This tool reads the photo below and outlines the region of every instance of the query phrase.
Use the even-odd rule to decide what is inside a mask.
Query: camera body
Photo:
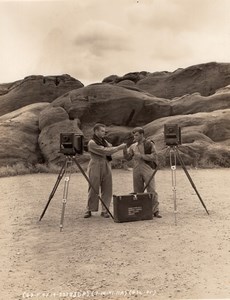
[[[164,136],[166,145],[171,146],[176,146],[181,144],[181,127],[178,126],[178,124],[165,124],[164,127]]]
[[[66,155],[74,156],[77,154],[83,154],[83,149],[84,151],[83,144],[83,135],[74,133],[61,133],[60,136],[60,153],[62,153]]]

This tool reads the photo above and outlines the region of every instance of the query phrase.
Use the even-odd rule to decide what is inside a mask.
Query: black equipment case
[[[149,220],[153,219],[152,210],[153,194],[149,193],[138,193],[136,194],[131,194],[119,196],[115,195],[113,195],[113,202],[114,218],[114,222],[126,222],[144,220]]]

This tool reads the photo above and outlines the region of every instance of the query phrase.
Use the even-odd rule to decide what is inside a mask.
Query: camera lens
[[[70,138],[69,140],[69,136],[63,136],[62,140],[64,141],[62,142],[69,142]]]

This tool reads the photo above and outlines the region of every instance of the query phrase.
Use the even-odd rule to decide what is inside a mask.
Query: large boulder
[[[170,115],[170,100],[157,98],[147,93],[130,88],[128,89],[120,86],[116,86],[109,84],[94,84],[86,87],[71,91],[67,94],[60,97],[51,103],[51,107],[63,107],[68,114],[70,119],[79,119],[83,123],[92,124],[96,122],[102,122],[108,125],[130,126],[143,125],[155,119]]]
[[[54,107],[50,105],[44,109],[41,113],[39,117],[39,128],[42,132],[43,128],[44,128],[53,124],[69,119],[69,116],[65,109],[61,107]]]
[[[0,155],[0,164],[11,164],[19,160],[34,163],[41,161],[52,163],[59,163],[63,161],[64,155],[59,153],[60,143],[60,134],[73,132],[83,134],[85,143],[91,138],[93,125],[98,122],[104,123],[108,130],[107,137],[112,144],[117,145],[124,141],[130,144],[133,140],[131,132],[134,126],[145,126],[147,136],[154,139],[160,154],[163,158],[164,147],[163,125],[171,122],[179,124],[182,128],[183,144],[180,148],[187,163],[196,164],[204,162],[206,158],[211,162],[224,166],[229,165],[229,111],[230,107],[229,64],[222,64],[210,63],[190,67],[186,69],[179,69],[174,72],[159,72],[155,73],[139,72],[129,73],[121,77],[115,75],[107,77],[102,83],[92,84],[85,87],[78,81],[68,75],[58,76],[31,76],[13,83],[0,84],[0,129],[2,133],[4,146]],[[78,160],[84,161],[90,158],[85,152]],[[6,150],[13,148],[12,154]],[[23,146],[19,143],[23,142]]]
[[[86,87],[71,91],[61,96],[52,102],[48,108],[41,113],[39,125],[41,130],[47,122],[51,124],[64,119],[79,119],[85,128],[97,122],[105,123],[108,126],[112,125],[133,127],[134,126],[142,126],[152,121],[160,118],[174,115],[191,114],[199,112],[208,112],[220,109],[230,108],[230,90],[224,90],[220,91],[210,96],[201,96],[199,93],[189,94],[171,100],[158,98],[130,87],[115,86],[110,84],[95,84]]]
[[[207,165],[207,163],[230,167],[230,121],[230,109],[226,109],[224,110],[219,110],[208,113],[198,113],[191,115],[181,115],[158,119],[144,126],[145,132],[147,137],[154,140],[160,155],[163,159],[166,152],[166,147],[164,137],[164,124],[178,124],[182,130],[182,145],[178,146],[185,163],[197,166],[198,165]],[[165,157],[168,164],[169,151]]]
[[[200,112],[209,112],[221,109],[230,108],[230,91],[228,90],[218,90],[215,94],[208,96],[202,96],[198,93],[195,93],[190,95],[188,94],[178,98],[174,98],[171,102],[171,115],[182,115],[192,114]]]
[[[108,136],[109,141],[116,145],[124,141],[130,141],[130,129],[132,126],[143,125],[148,121],[164,116],[168,115],[170,111],[170,101],[163,99],[158,99],[153,96],[146,93],[142,93],[136,90],[115,86],[108,84],[94,84],[86,87],[71,91],[56,99],[45,109],[41,113],[39,119],[39,127],[41,131],[39,138],[39,144],[45,160],[51,163],[58,163],[63,160],[63,155],[59,153],[59,145],[60,133],[65,132],[83,132],[85,143],[87,143],[93,134],[92,129],[93,125],[98,122],[105,123],[108,127]],[[89,156],[83,155],[81,160],[84,160]]]
[[[210,112],[206,114],[208,120],[211,115],[211,112],[221,108],[221,109],[230,108],[229,94],[229,90],[222,90],[213,95],[205,97],[197,93],[190,95],[186,95],[172,100],[157,98],[148,93],[142,92],[135,88],[131,87],[128,88],[116,85],[106,84],[94,84],[86,87],[71,91],[54,100],[48,107],[41,112],[39,119],[39,127],[41,131],[40,139],[43,143],[39,143],[44,157],[50,162],[57,162],[60,158],[53,148],[58,149],[58,139],[60,134],[64,129],[68,131],[73,130],[82,131],[86,144],[93,134],[92,128],[95,123],[101,122],[107,125],[108,132],[107,137],[112,144],[117,145],[125,141],[129,144],[133,141],[131,133],[134,126],[143,126],[149,122],[154,129],[155,124],[161,124],[163,129],[163,125],[159,122],[166,122],[166,120],[171,120],[172,115],[176,115],[176,118],[184,118],[191,120],[197,120],[198,117],[197,112]],[[187,139],[197,138],[207,142],[207,137],[191,130],[187,135]],[[76,120],[76,127],[69,127],[65,124],[75,124],[72,120]],[[52,136],[57,134],[55,143],[53,144]],[[48,151],[43,145],[48,145]],[[189,116],[183,116],[183,114],[189,114]],[[148,129],[148,125],[144,126]],[[227,139],[226,135],[223,139]]]
[[[125,81],[128,81],[133,83],[134,84],[141,80],[142,79],[146,78],[147,75],[151,74],[151,73],[144,71],[140,71],[142,72],[130,72],[126,74],[123,76],[112,75],[105,78],[104,78],[102,82],[105,83],[121,83]]]
[[[157,97],[161,98],[172,99],[176,97],[180,97],[186,94],[192,94],[197,92],[204,96],[208,96],[214,94],[217,89],[224,87],[230,84],[230,63],[223,63],[209,62],[211,63],[200,64],[184,68],[180,68],[172,72],[164,71],[160,71],[151,73],[145,71],[128,73],[123,76],[112,75],[105,78],[102,82],[114,84],[119,84],[130,82],[127,84],[131,85],[130,80],[138,89],[148,92]]]
[[[39,129],[38,128],[38,121],[39,115],[42,110],[47,107],[48,103],[37,103],[29,105],[5,115],[0,117],[0,133],[1,137],[0,160],[0,166],[12,165],[15,163],[21,162],[25,164],[35,164],[39,162],[43,162],[43,158],[38,144]]]
[[[169,99],[182,96],[186,94],[191,94],[197,92],[204,96],[212,95],[216,90],[229,84],[230,84],[230,63],[219,63],[211,62],[211,63],[195,65],[184,69],[178,69],[173,72],[158,72],[150,74],[145,78],[137,82],[137,86],[142,89],[149,92],[157,97],[161,97]]]
[[[76,120],[72,120],[66,119],[67,120],[62,120],[51,124],[47,124],[47,126],[43,127],[42,131],[40,133],[38,141],[42,154],[46,162],[49,163],[59,164],[63,162],[65,159],[65,155],[61,153],[60,152],[60,134],[63,133],[71,133],[82,134],[82,132],[79,128],[79,122],[76,118]],[[88,156],[82,156],[80,161],[84,161],[88,159]]]
[[[0,87],[0,115],[3,115],[20,108],[33,103],[47,102],[51,102],[58,97],[70,91],[71,90],[83,87],[82,83],[68,75],[63,75],[59,76],[29,76],[23,79],[24,80],[17,81],[12,84],[2,84]]]

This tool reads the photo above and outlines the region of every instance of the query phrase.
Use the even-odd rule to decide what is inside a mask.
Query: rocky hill
[[[71,90],[76,89],[84,86],[81,82],[75,79],[68,75],[64,75],[60,76],[29,76],[23,79],[10,84],[0,84],[0,116],[8,113],[25,106],[33,103],[46,102],[51,102],[58,97]]]
[[[221,88],[230,84],[230,63],[222,63],[210,62],[210,63],[195,65],[184,69],[180,68],[171,73],[167,71],[150,73],[148,72],[135,72],[126,74],[121,77],[114,75],[108,77],[103,80],[103,82],[115,84],[132,86],[148,92],[155,96],[170,99],[192,93],[199,92],[203,96],[208,96],[215,93],[217,89]]]
[[[146,136],[154,140],[162,163],[168,163],[168,156],[164,140],[163,130],[164,124],[177,123],[182,129],[182,144],[179,148],[185,163],[195,166],[210,165],[230,166],[230,89],[230,64],[210,63],[188,67],[184,69],[179,69],[174,72],[141,72],[129,73],[121,77],[114,75],[106,77],[101,83],[93,84],[84,87],[82,83],[68,75],[42,77],[44,76],[31,76],[13,83],[0,84],[0,130],[3,141],[0,153],[0,166],[11,165],[20,161],[25,163],[54,163],[58,164],[65,158],[59,153],[60,133],[65,132],[76,132],[83,133],[86,144],[92,134],[92,126],[97,122],[104,122],[108,127],[108,139],[115,145],[123,141],[130,143],[132,139],[130,132],[134,126],[143,126],[146,132]],[[89,157],[86,152],[79,160],[87,161]],[[120,155],[115,156],[118,160],[122,160]]]

